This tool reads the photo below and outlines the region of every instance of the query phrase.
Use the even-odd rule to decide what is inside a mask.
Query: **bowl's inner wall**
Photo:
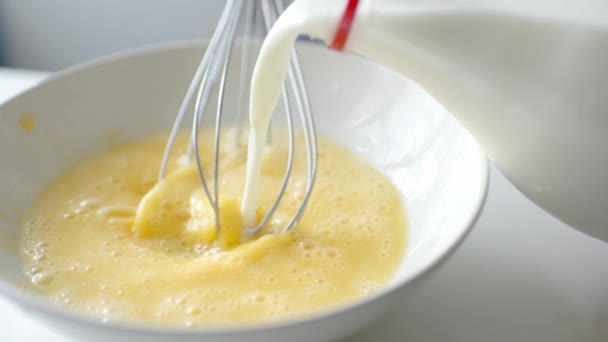
[[[408,253],[394,281],[401,282],[434,262],[466,229],[485,187],[483,182],[485,162],[473,140],[444,109],[416,85],[386,69],[354,56],[331,52],[321,47],[304,44],[298,48],[303,66],[317,126],[322,133],[350,147],[385,172],[402,192],[410,221]],[[0,282],[18,282],[22,278],[19,258],[18,243],[21,218],[39,192],[69,167],[85,157],[116,144],[137,139],[152,133],[169,129],[202,54],[202,46],[184,46],[177,48],[157,49],[79,68],[79,72],[68,72],[13,99],[0,108],[0,253]],[[225,104],[225,113],[234,113],[241,88],[238,83],[239,71],[237,66],[231,71]],[[35,116],[37,129],[32,133],[23,132],[18,123],[23,114]],[[282,105],[275,116],[281,117]]]

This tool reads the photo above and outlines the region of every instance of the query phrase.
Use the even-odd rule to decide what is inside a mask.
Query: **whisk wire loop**
[[[240,146],[242,115],[247,112],[246,101],[242,101],[249,94],[249,78],[251,74],[251,47],[258,25],[256,19],[262,18],[262,26],[267,32],[284,8],[282,0],[228,0],[206,51],[190,85],[172,128],[161,165],[159,180],[163,179],[176,137],[185,115],[186,110],[196,91],[196,95],[190,142],[187,153],[187,162],[195,161],[205,194],[214,212],[217,236],[221,233],[219,190],[220,169],[219,169],[221,130],[227,82],[237,30],[240,23],[243,30],[244,39],[241,51],[240,68],[240,93],[236,115],[236,146]],[[275,199],[268,211],[257,226],[247,232],[250,236],[258,233],[269,223],[279,206],[287,190],[293,169],[295,153],[295,140],[293,112],[298,111],[306,148],[307,176],[306,189],[302,200],[291,218],[280,231],[285,231],[295,227],[304,213],[316,179],[318,154],[315,127],[308,95],[297,54],[295,50],[287,74],[287,81],[282,90],[282,103],[285,114],[288,144],[288,156],[285,168],[285,174]],[[200,127],[208,110],[210,97],[219,80],[215,121],[213,154],[213,189],[211,189],[204,170],[199,148]],[[270,130],[268,142],[272,142]]]

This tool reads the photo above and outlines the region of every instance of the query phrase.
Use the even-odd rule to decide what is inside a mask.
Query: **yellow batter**
[[[406,244],[406,220],[398,192],[387,178],[343,148],[322,139],[319,143],[319,167],[316,185],[304,216],[295,230],[284,234],[263,234],[240,246],[234,232],[239,220],[238,207],[243,188],[246,148],[236,148],[229,134],[224,134],[221,155],[219,188],[224,215],[219,244],[215,235],[215,223],[194,169],[182,166],[179,159],[172,160],[167,178],[161,184],[155,185],[166,136],[157,136],[115,148],[79,163],[42,193],[25,219],[22,242],[22,254],[25,272],[34,288],[58,304],[100,319],[177,326],[205,326],[243,324],[288,319],[320,311],[361,297],[388,282],[402,260]],[[296,159],[289,187],[282,203],[266,231],[271,232],[283,227],[301,201],[306,185],[306,161],[303,139],[296,142]],[[286,149],[276,142],[264,155],[259,215],[265,214],[274,199],[285,172]],[[201,143],[204,168],[209,176],[212,172],[210,140]],[[184,156],[187,136],[180,136],[173,156]]]

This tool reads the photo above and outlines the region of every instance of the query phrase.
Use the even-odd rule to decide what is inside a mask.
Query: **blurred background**
[[[170,41],[205,38],[210,36],[225,0],[0,0],[0,66],[41,70],[55,70],[99,56],[129,48]]]

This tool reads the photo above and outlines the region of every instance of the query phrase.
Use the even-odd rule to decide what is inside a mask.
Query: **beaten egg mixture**
[[[215,234],[216,219],[201,186],[196,167],[185,165],[182,157],[171,160],[166,178],[157,184],[160,162],[167,138],[160,135],[111,149],[78,164],[54,182],[39,197],[25,218],[22,240],[22,255],[25,273],[35,289],[55,303],[101,320],[193,327],[258,323],[301,317],[358,299],[389,282],[403,258],[406,242],[406,219],[399,193],[389,179],[346,149],[323,139],[319,141],[318,175],[311,199],[297,228],[286,233],[276,234],[290,220],[305,194],[307,167],[303,138],[297,138],[293,173],[286,193],[276,213],[262,233],[242,243],[239,206],[245,176],[246,148],[239,147],[229,134],[223,134],[219,162],[220,235]],[[263,217],[273,203],[285,173],[287,149],[276,143],[264,151],[258,221]],[[200,141],[203,168],[208,176],[213,173],[212,140]],[[179,136],[173,155],[185,156],[188,136]]]

